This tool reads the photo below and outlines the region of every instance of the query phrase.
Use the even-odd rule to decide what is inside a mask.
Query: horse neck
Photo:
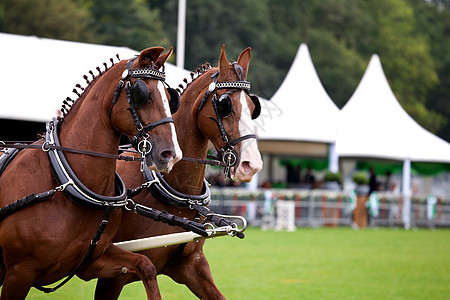
[[[192,109],[196,100],[203,97],[203,95],[211,81],[210,76],[207,75],[212,72],[207,72],[190,83],[181,96],[181,101],[179,111],[173,116],[178,139],[184,157],[202,159],[206,159],[208,147],[208,140],[201,132],[192,113]],[[181,192],[191,194],[201,194],[205,172],[205,164],[181,161],[174,165],[173,169],[166,177],[169,184],[174,188]]]
[[[59,136],[62,146],[98,152],[116,154],[119,144],[119,135],[113,128],[109,119],[105,103],[105,97],[112,100],[114,88],[112,76],[107,73],[95,79],[72,108],[63,121],[59,132]],[[97,193],[106,195],[114,190],[114,175],[117,162],[113,159],[69,153],[66,152],[65,155],[75,173],[86,186]]]

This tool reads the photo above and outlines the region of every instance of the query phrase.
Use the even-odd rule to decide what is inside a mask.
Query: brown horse
[[[4,207],[18,199],[34,193],[41,193],[48,190],[54,195],[50,198],[17,211],[0,220],[0,244],[3,251],[4,265],[0,277],[2,284],[1,299],[25,299],[30,287],[39,287],[54,283],[76,270],[76,275],[85,280],[100,277],[117,276],[125,272],[135,275],[143,281],[148,297],[153,299],[160,298],[155,269],[147,257],[120,249],[112,244],[112,239],[119,227],[121,210],[117,209],[126,196],[126,191],[114,196],[120,186],[125,191],[123,183],[115,174],[116,160],[110,158],[66,152],[60,155],[49,148],[51,143],[47,141],[43,147],[48,153],[34,149],[25,149],[19,152],[6,168],[0,179],[0,207]],[[159,170],[168,172],[181,155],[170,113],[169,100],[171,91],[164,86],[164,73],[159,71],[172,53],[172,48],[163,55],[164,47],[154,47],[142,51],[138,57],[128,61],[121,61],[108,69],[96,76],[91,81],[85,76],[88,85],[70,109],[63,105],[64,118],[48,126],[47,136],[55,140],[59,139],[61,147],[70,147],[110,155],[117,154],[120,135],[125,134],[145,148],[142,153],[146,154],[145,164]],[[51,155],[69,164],[77,178],[71,177],[75,183],[62,184],[55,179],[60,171],[68,175],[72,171],[62,171],[50,164]],[[110,212],[108,224],[91,257],[81,269],[77,268],[91,244],[94,235],[101,234],[100,222],[106,211]],[[86,205],[75,204],[80,194],[86,194]],[[41,139],[34,144],[44,144]],[[151,153],[146,152],[152,146]]]
[[[188,84],[182,93],[180,109],[174,116],[179,142],[185,156],[204,160],[207,156],[208,142],[211,141],[220,154],[230,144],[234,144],[233,152],[237,157],[236,167],[231,167],[230,172],[231,177],[237,180],[250,181],[252,176],[262,168],[262,161],[257,147],[252,119],[257,117],[260,108],[258,100],[250,98],[248,92],[249,84],[246,80],[250,58],[250,48],[245,49],[240,55],[236,63],[229,64],[223,47],[219,61],[219,67],[206,70]],[[221,299],[225,298],[215,284],[206,258],[203,252],[204,240],[197,242],[190,242],[180,248],[176,245],[162,248],[146,250],[139,252],[149,257],[155,266],[158,273],[167,275],[177,282],[185,285],[200,299]],[[194,195],[203,194],[204,185],[205,165],[189,161],[182,161],[176,164],[171,173],[165,176],[166,181],[178,192]],[[182,231],[129,212],[123,212],[121,225],[114,240],[121,241],[173,233]],[[176,206],[158,201],[147,190],[132,198],[135,202],[193,220],[198,215],[196,211],[187,207]],[[117,299],[124,284],[138,280],[134,274],[125,274],[113,279],[99,279],[96,291],[96,299]],[[143,177],[139,169],[119,162],[117,170],[123,177],[128,186],[139,186],[143,181]],[[221,133],[219,124],[223,124],[222,128],[225,132]],[[228,137],[228,142],[223,141],[224,136]],[[219,103],[229,101],[229,103]]]

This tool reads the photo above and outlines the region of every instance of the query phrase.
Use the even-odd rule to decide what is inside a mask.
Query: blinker
[[[232,105],[232,101],[230,96],[228,93],[224,93],[226,94],[221,95],[218,100],[217,102],[218,116],[221,118],[227,118],[231,113],[233,109]]]
[[[255,106],[254,110],[252,114],[252,118],[253,120],[259,117],[259,116],[261,112],[261,106],[259,98],[256,95],[248,93],[251,99]]]
[[[139,79],[138,79],[133,83],[132,88],[132,97],[131,97],[133,104],[134,108],[140,108],[144,106],[146,104],[150,97],[150,93],[146,84],[143,80]]]

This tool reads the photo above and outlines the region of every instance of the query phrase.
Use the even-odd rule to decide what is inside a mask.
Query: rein
[[[27,149],[38,149],[42,150],[46,152],[50,150],[59,150],[74,153],[87,155],[99,157],[108,158],[127,161],[140,161],[143,159],[138,157],[120,155],[105,153],[79,149],[61,146],[52,144],[45,142],[42,144],[25,144],[6,142],[0,141],[0,149],[5,148],[0,151],[6,153],[6,148]]]
[[[0,141],[0,152],[6,153],[8,148],[21,149],[37,149],[42,150],[46,152],[50,150],[59,150],[74,153],[100,157],[120,160],[132,162],[135,161],[141,161],[144,159],[142,157],[138,157],[105,153],[85,150],[74,148],[66,147],[58,145],[50,144],[47,141],[42,144],[19,144],[24,142],[17,141],[19,142]],[[184,157],[181,160],[215,166],[220,166],[224,167],[227,165],[221,161],[215,156],[208,155],[208,159],[200,159],[196,158]],[[119,147],[119,150],[123,151],[127,151],[137,153],[141,153],[131,148],[127,148]]]
[[[220,166],[224,167],[227,165],[226,164],[220,161],[216,156],[209,155],[208,154],[207,159],[203,159],[187,157],[182,157],[182,159],[180,160],[187,161],[196,163],[207,164],[205,165]],[[134,149],[133,149],[131,145],[122,145],[124,146],[119,146],[119,150],[122,151],[126,151],[136,153],[140,153],[140,152]],[[121,158],[123,159],[121,160],[132,160],[127,158],[130,156],[122,156],[128,159]],[[138,158],[134,157],[136,161],[137,160],[142,160],[142,158]]]

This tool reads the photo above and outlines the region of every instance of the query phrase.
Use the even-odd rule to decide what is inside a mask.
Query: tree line
[[[221,1],[201,0],[187,0],[185,68],[192,70],[207,62],[216,65],[222,44],[226,44],[228,58],[235,58],[246,47],[252,47],[252,60],[249,75],[253,92],[269,99],[280,85],[291,65],[300,43],[306,43],[319,76],[326,90],[338,107],[343,107],[355,90],[373,53],[379,54],[386,75],[393,91],[403,108],[422,126],[450,142],[450,0],[370,0],[366,1],[340,0],[234,0]],[[26,35],[128,47],[138,50],[157,45],[176,48],[178,0],[3,0],[0,4],[0,31]]]

